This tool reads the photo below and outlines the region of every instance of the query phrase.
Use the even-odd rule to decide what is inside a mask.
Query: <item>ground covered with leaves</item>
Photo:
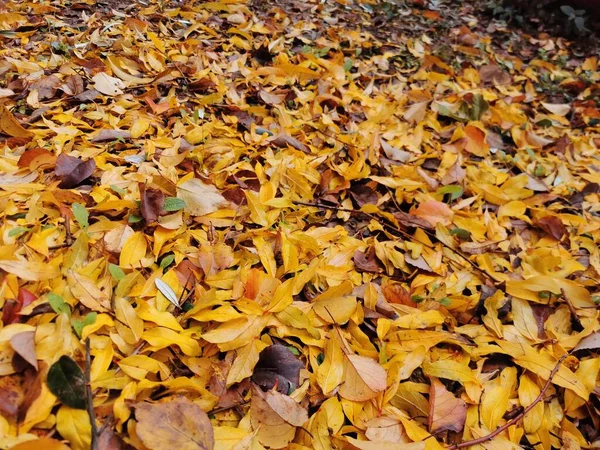
[[[581,46],[543,32],[532,35],[480,14],[467,2],[279,2],[226,0],[221,2],[11,1],[0,1],[0,385],[0,449],[322,449],[580,449],[600,446],[600,325],[598,319],[600,267],[600,94],[598,57]]]

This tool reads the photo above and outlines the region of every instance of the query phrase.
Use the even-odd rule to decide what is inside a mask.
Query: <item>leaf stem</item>
[[[518,422],[541,401],[542,401],[548,389],[552,383],[553,378],[560,368],[562,363],[569,354],[564,354],[558,361],[550,373],[549,377],[536,399],[519,414],[487,435],[474,439],[455,444],[447,448],[447,450],[455,450],[480,444],[489,441]]]
[[[93,402],[93,395],[91,387],[90,375],[91,367],[90,338],[88,337],[85,343],[85,348],[86,352],[85,357],[85,378],[86,384],[87,406],[87,410],[91,426],[91,450],[98,450],[98,433]]]

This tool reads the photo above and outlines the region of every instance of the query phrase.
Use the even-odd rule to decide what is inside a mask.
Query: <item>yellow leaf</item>
[[[91,445],[91,428],[90,419],[86,410],[79,409],[75,409],[65,406],[61,406],[57,413],[56,422],[57,430],[63,438],[67,439],[70,443],[72,450],[88,450]]]
[[[433,362],[424,362],[422,367],[424,372],[427,376],[432,376],[438,378],[445,378],[463,383],[472,382],[478,382],[478,381],[474,373],[468,366],[452,360],[440,360]]]
[[[334,389],[342,383],[344,374],[344,355],[342,351],[341,344],[334,331],[332,331],[330,337],[326,342],[324,350],[324,359],[322,364],[316,370],[318,384],[325,395],[329,395]]]
[[[68,280],[72,295],[81,303],[88,308],[94,311],[101,312],[106,312],[112,309],[110,304],[110,300],[106,294],[97,287],[97,283],[88,278],[73,271],[69,271],[67,279]]]
[[[144,355],[132,355],[119,361],[118,364],[122,371],[134,379],[139,380],[145,379],[148,373],[156,373],[160,371],[167,376],[170,372],[167,366],[162,363],[161,362]]]
[[[486,428],[491,431],[495,430],[508,408],[510,397],[516,383],[517,371],[515,367],[507,367],[501,373],[499,377],[485,383],[480,405],[480,411],[481,421]]]
[[[386,389],[387,374],[384,368],[380,366],[377,362],[370,358],[358,355],[347,355],[345,361],[344,367],[345,367],[344,381],[339,390],[340,396],[349,400],[358,402],[372,399],[376,397]]]
[[[18,444],[15,446],[11,447],[11,450],[69,450],[69,447],[63,443],[54,439],[48,438],[40,438],[31,440]]]
[[[167,348],[172,345],[177,345],[185,355],[192,356],[199,356],[202,352],[197,340],[185,335],[163,327],[156,327],[145,331],[142,336],[142,339],[148,342],[152,346],[157,349]]]
[[[525,373],[519,377],[518,397],[521,405],[525,408],[531,405],[539,395],[541,391],[540,387],[534,382],[529,374]],[[523,425],[526,433],[535,433],[540,427],[544,419],[544,402],[540,401],[524,416]]]
[[[46,264],[39,262],[20,260],[0,260],[0,268],[7,272],[15,275],[23,280],[32,281],[38,281],[54,279],[60,275],[60,271],[52,265]]]
[[[556,364],[556,359],[551,356],[545,351],[538,352],[530,346],[524,343],[516,343],[505,341],[498,341],[498,345],[508,354],[513,358],[516,363],[522,367],[531,371],[546,381]],[[565,388],[571,390],[585,400],[589,397],[590,391],[578,376],[562,364],[552,380],[553,383]]]
[[[140,232],[136,232],[129,236],[126,240],[120,255],[119,264],[122,267],[133,268],[148,267],[151,263],[148,262],[145,257],[147,252],[147,243],[145,235]]]
[[[32,137],[33,133],[25,129],[21,125],[13,115],[4,105],[0,105],[0,131],[7,135],[14,137],[20,137],[25,138]]]
[[[240,382],[249,377],[253,374],[253,371],[259,359],[260,352],[267,347],[267,344],[257,339],[256,339],[236,351],[236,356],[230,369],[227,375],[226,384],[228,387],[235,383]]]
[[[139,341],[144,331],[144,325],[143,320],[139,318],[136,312],[127,299],[123,298],[115,298],[115,313],[118,320],[122,323],[130,328],[134,336],[136,341]]]
[[[207,332],[202,335],[203,339],[209,342],[217,344],[221,351],[226,351],[235,349],[242,347],[258,337],[266,325],[268,320],[268,316],[251,316],[249,317],[224,323],[213,330]]]

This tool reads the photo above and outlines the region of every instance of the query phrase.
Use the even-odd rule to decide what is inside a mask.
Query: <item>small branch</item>
[[[455,444],[447,448],[447,450],[455,450],[480,444],[489,441],[518,422],[540,402],[544,399],[545,394],[552,383],[553,378],[560,368],[562,363],[569,354],[564,354],[557,362],[555,366],[550,373],[548,379],[536,399],[519,414],[487,435],[471,440]]]
[[[91,386],[90,374],[91,366],[90,343],[90,338],[88,337],[85,344],[86,351],[85,360],[86,361],[85,368],[86,391],[87,399],[87,410],[90,421],[91,427],[91,450],[98,450],[98,438],[99,436],[96,421],[93,403],[93,396]]]
[[[310,203],[299,201],[294,201],[294,203],[305,206],[314,207],[336,211],[345,212],[364,215],[377,222],[385,228],[392,230],[407,239],[415,240],[421,244],[429,248],[433,248],[430,244],[415,237],[393,225],[390,224],[369,213],[366,213],[360,210],[351,209],[326,205],[319,203]],[[461,258],[486,279],[491,281],[495,286],[498,283],[486,272],[482,269],[466,255],[442,241],[438,239],[438,241],[442,246]],[[426,234],[431,237],[435,237],[435,234],[425,229],[420,229]],[[451,259],[449,259],[451,263],[458,265],[458,262]]]

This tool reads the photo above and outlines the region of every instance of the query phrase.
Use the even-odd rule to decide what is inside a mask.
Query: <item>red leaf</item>
[[[140,211],[146,222],[151,223],[156,222],[161,213],[163,208],[165,197],[162,191],[151,188],[147,188],[142,184],[140,187],[141,196]]]

